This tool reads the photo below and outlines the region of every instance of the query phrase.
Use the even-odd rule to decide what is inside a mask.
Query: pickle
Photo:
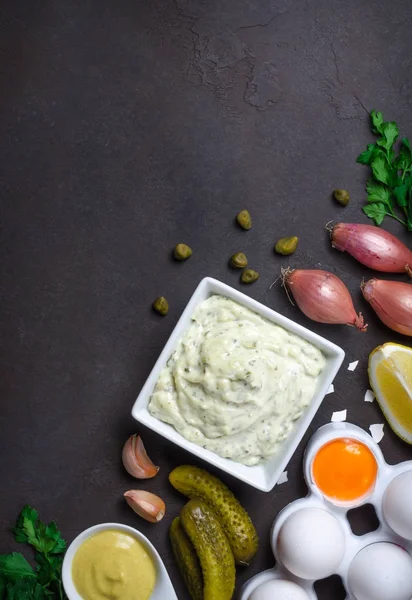
[[[203,589],[203,576],[199,560],[194,547],[181,525],[180,518],[176,517],[172,522],[169,532],[170,539],[174,556],[185,583],[187,587],[192,600],[204,600]]]
[[[194,547],[199,558],[203,574],[203,600],[232,600],[235,584],[235,566],[234,557],[228,540],[213,509],[204,501],[199,498],[189,500],[183,508],[180,515],[181,523],[187,535]]]
[[[169,480],[175,489],[190,498],[201,498],[212,507],[218,518],[228,539],[237,564],[248,565],[256,554],[258,547],[258,538],[256,530],[248,514],[228,488],[220,480],[201,468],[188,465],[181,465],[173,470],[169,476]]]

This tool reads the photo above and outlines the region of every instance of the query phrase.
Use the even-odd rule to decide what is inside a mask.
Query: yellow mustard
[[[78,549],[73,559],[72,568],[72,578],[78,592],[84,600],[149,600],[154,588],[156,580],[156,569],[150,556],[143,545],[133,535],[114,529],[97,533],[86,540]]]

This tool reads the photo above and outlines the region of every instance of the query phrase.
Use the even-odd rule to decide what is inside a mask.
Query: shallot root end
[[[368,324],[365,324],[363,315],[361,314],[363,313],[359,313],[359,315],[357,315],[354,324],[354,326],[362,332],[366,332],[368,327]]]
[[[287,296],[292,306],[295,306],[294,302],[293,302],[289,292],[288,285],[288,277],[290,277],[294,271],[294,270],[289,267],[285,268],[281,267],[281,274],[280,276],[282,280],[282,285],[284,288]]]
[[[279,275],[274,282],[273,281],[269,287],[269,289],[270,291],[273,287],[278,281],[281,277],[283,275]],[[283,286],[283,283],[282,284]]]

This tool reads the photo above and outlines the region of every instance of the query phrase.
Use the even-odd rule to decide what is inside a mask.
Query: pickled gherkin
[[[200,498],[209,504],[216,514],[228,539],[237,564],[248,565],[256,554],[258,547],[258,538],[256,530],[248,514],[225,484],[216,477],[201,468],[189,465],[181,465],[173,470],[169,476],[169,480],[175,489],[190,498]]]
[[[192,543],[183,529],[180,518],[176,517],[172,522],[169,532],[170,539],[174,556],[180,571],[190,594],[192,600],[204,600],[203,591],[203,575],[198,556]]]
[[[201,565],[203,576],[203,600],[231,600],[234,592],[236,571],[234,557],[228,540],[213,509],[203,500],[196,498],[191,500],[183,507],[180,516],[182,526],[195,549]]]

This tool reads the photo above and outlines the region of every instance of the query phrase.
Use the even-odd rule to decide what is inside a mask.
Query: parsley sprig
[[[25,506],[19,516],[13,531],[16,542],[31,544],[35,551],[34,557],[37,564],[35,570],[21,553],[14,552],[0,555],[0,600],[63,600],[67,598],[63,589],[61,575],[61,570],[66,544],[54,522],[47,525],[40,520],[37,511],[29,506]]]
[[[376,143],[367,145],[367,149],[358,156],[357,162],[371,167],[372,176],[368,181],[366,186],[368,203],[363,209],[366,215],[375,221],[377,225],[381,224],[385,216],[392,217],[407,227],[408,231],[412,231],[412,149],[408,138],[402,138],[399,149],[398,155],[394,148],[399,135],[399,130],[396,122],[384,122],[382,112],[371,111],[372,132],[378,136]]]

